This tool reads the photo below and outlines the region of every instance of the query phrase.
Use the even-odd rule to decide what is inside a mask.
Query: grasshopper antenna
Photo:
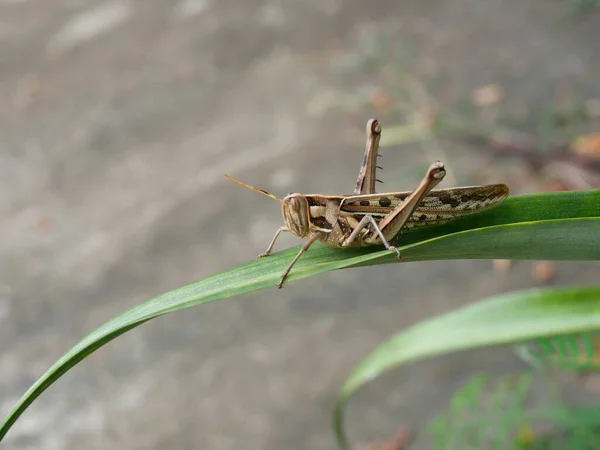
[[[260,193],[273,199],[281,203],[284,201],[274,195],[267,192],[261,189],[252,186],[238,180],[226,174],[223,174],[225,177],[234,182],[242,186],[250,189],[256,192]]]

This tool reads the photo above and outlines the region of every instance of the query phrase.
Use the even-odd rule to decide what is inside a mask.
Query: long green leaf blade
[[[348,448],[343,428],[343,409],[348,399],[359,387],[387,370],[410,361],[441,354],[479,347],[528,341],[541,337],[577,333],[600,328],[600,285],[582,288],[538,289],[499,295],[420,323],[393,336],[375,349],[354,369],[344,384],[334,416],[336,434],[342,448]]]
[[[403,261],[418,261],[461,258],[491,259],[496,258],[564,260],[583,260],[600,259],[600,254],[589,242],[600,242],[600,190],[592,190],[513,197],[494,209],[441,226],[408,233],[401,237]],[[0,426],[0,441],[24,410],[47,388],[78,362],[111,340],[146,321],[173,311],[275,286],[282,271],[297,251],[297,246],[260,260],[254,260],[138,304],[102,325],[83,339],[57,361],[31,386]],[[287,282],[342,268],[363,265],[398,262],[388,251],[377,248],[349,249],[336,249],[316,244],[299,260]]]

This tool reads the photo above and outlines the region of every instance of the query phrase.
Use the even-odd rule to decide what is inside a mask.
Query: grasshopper
[[[375,193],[377,162],[381,128],[376,119],[370,119],[367,124],[367,143],[353,195],[348,196],[292,193],[281,199],[267,192],[225,175],[228,179],[280,202],[285,225],[278,229],[266,250],[257,257],[265,257],[271,253],[277,239],[282,232],[290,232],[301,238],[307,238],[299,251],[283,272],[278,285],[280,289],[294,265],[316,240],[333,247],[358,247],[381,245],[401,258],[400,251],[389,243],[404,228],[408,229],[417,226],[439,224],[498,205],[508,196],[509,190],[506,185],[501,184],[432,190],[447,175],[444,166],[439,160],[433,163],[417,187],[411,192]]]

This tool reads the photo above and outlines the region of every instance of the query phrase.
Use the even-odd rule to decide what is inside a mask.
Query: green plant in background
[[[480,346],[527,342],[543,338],[538,347],[529,347],[526,352],[530,357],[548,361],[572,354],[558,346],[548,345],[548,339],[573,334],[578,335],[580,351],[589,362],[592,348],[581,340],[586,332],[600,328],[600,286],[595,287],[549,290],[537,290],[503,295],[418,324],[400,333],[381,345],[356,368],[343,386],[340,401],[335,410],[335,430],[341,446],[348,447],[343,431],[343,410],[351,394],[363,384],[384,371],[408,361],[444,353]],[[435,227],[407,232],[400,239],[399,247],[403,256],[402,262],[456,259],[527,259],[588,261],[600,259],[600,190],[590,190],[517,196],[508,199],[495,209]],[[270,258],[251,261],[138,304],[105,323],[85,337],[54,364],[30,387],[0,426],[0,441],[25,409],[45,390],[72,367],[106,343],[144,322],[170,312],[275,286],[282,270],[297,251],[296,247],[273,254]],[[375,248],[338,249],[316,244],[297,264],[288,282],[338,269],[365,265],[397,263],[397,259],[386,250]],[[444,439],[439,419],[436,433]],[[463,391],[457,398],[471,398],[463,393],[480,391]],[[571,413],[562,412],[562,417],[569,419]],[[520,405],[515,397],[512,409]],[[507,428],[496,428],[503,433]]]
[[[574,13],[581,14],[587,13],[600,6],[600,0],[569,0],[568,2],[570,7]]]
[[[507,375],[496,380],[480,375],[475,376],[460,390],[453,395],[449,408],[429,423],[429,433],[436,437],[433,449],[513,449],[517,450],[534,449],[570,449],[574,450],[598,448],[600,441],[600,434],[596,432],[600,419],[600,405],[582,406],[572,406],[564,404],[557,393],[555,385],[546,373],[541,375],[533,372],[527,372],[516,376]]]
[[[431,356],[491,345],[530,343],[519,349],[539,363],[544,363],[554,368],[577,370],[587,370],[598,365],[594,342],[596,335],[589,332],[600,328],[600,285],[582,288],[538,289],[500,295],[417,324],[392,337],[377,348],[359,364],[346,381],[334,418],[334,426],[342,447],[347,448],[346,438],[343,429],[343,410],[347,399],[359,387],[384,371],[408,362]],[[600,424],[600,405],[578,409],[571,410],[557,402],[544,408],[527,410],[522,400],[529,388],[523,379],[517,383],[507,380],[489,392],[483,389],[483,380],[477,377],[452,399],[450,411],[434,420],[433,429],[438,438],[438,448],[480,448],[511,449],[522,448],[510,444],[512,435],[519,437],[518,426],[532,427],[533,417],[542,417],[564,430],[567,424],[585,428],[588,434]],[[489,399],[482,409],[483,395],[488,395]],[[455,440],[464,445],[453,446]],[[569,449],[590,448],[569,446]],[[582,431],[577,431],[575,437],[581,436]]]

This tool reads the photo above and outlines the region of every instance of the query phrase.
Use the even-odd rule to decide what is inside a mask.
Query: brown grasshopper
[[[416,189],[410,192],[375,193],[376,171],[381,128],[377,120],[372,119],[367,122],[367,144],[353,196],[293,193],[286,196],[283,200],[263,190],[248,185],[229,176],[225,176],[235,182],[278,201],[282,204],[282,212],[285,225],[279,228],[265,251],[259,257],[269,256],[281,231],[286,231],[306,240],[299,251],[281,275],[278,285],[280,289],[291,269],[304,252],[317,240],[332,247],[360,247],[381,244],[401,258],[400,251],[389,243],[403,228],[444,223],[453,219],[485,210],[501,203],[508,196],[509,188],[503,184],[432,190],[446,175],[444,165],[438,161],[432,164]]]

